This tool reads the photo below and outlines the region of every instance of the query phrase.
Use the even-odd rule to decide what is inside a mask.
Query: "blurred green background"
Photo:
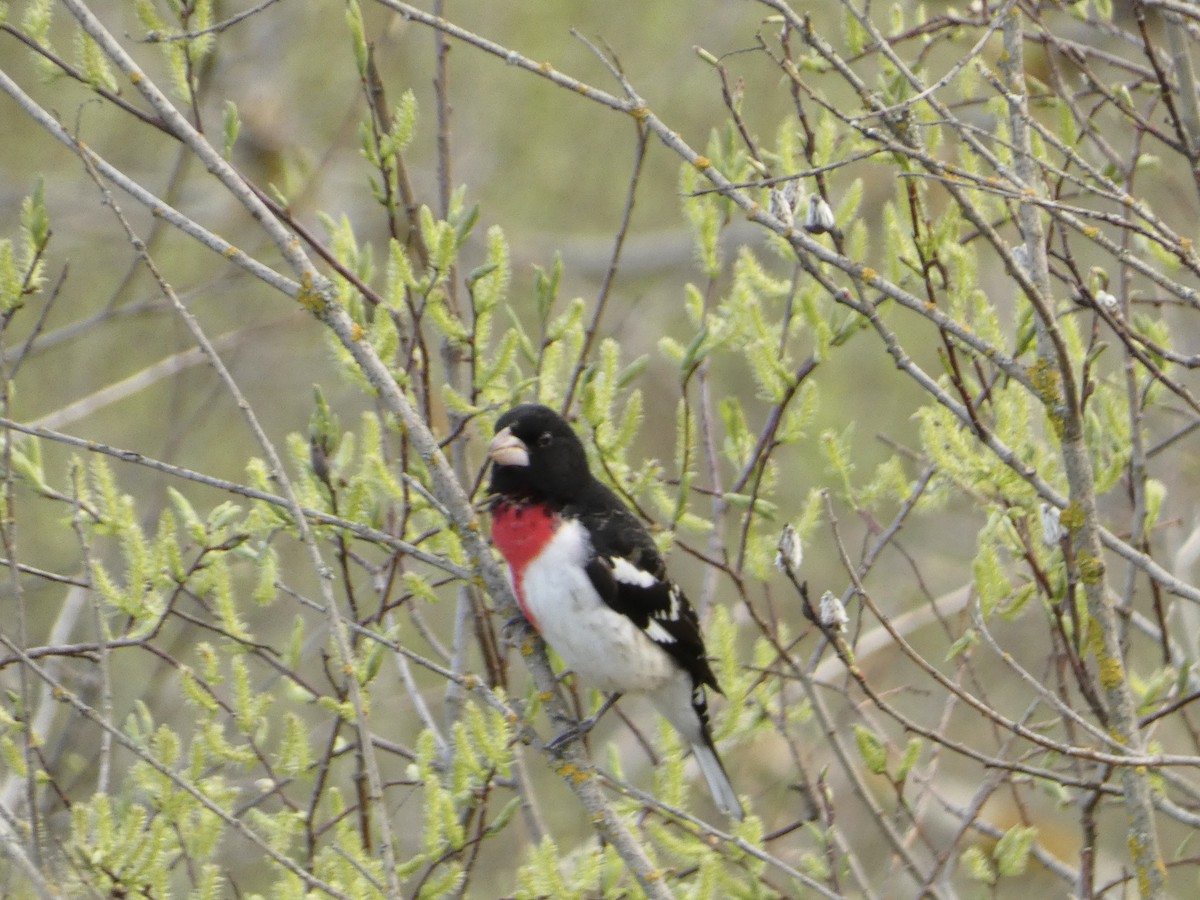
[[[206,364],[193,364],[109,403],[94,396],[193,344],[133,255],[75,156],[33,125],[9,98],[0,98],[0,235],[15,234],[22,199],[42,176],[54,232],[48,279],[66,274],[16,386],[12,415],[233,480],[243,480],[247,459],[260,453],[238,410]],[[452,40],[449,53],[453,182],[483,209],[471,254],[480,257],[487,226],[503,227],[514,259],[511,307],[521,317],[532,311],[534,266],[550,267],[559,253],[565,269],[561,299],[597,297],[627,198],[637,139],[633,120]],[[279,187],[295,216],[324,240],[328,236],[317,211],[351,222],[359,242],[374,245],[377,268],[386,262],[386,219],[373,199],[357,131],[366,113],[341,2],[308,3],[279,2],[221,35],[202,88],[201,123],[219,146],[224,103],[236,102],[243,124],[232,162],[258,185]],[[695,53],[695,45],[723,58],[743,95],[746,122],[766,147],[793,105],[777,68],[753,49],[766,9],[753,3],[709,0],[680,3],[520,2],[448,2],[446,17],[483,36],[612,93],[621,93],[604,66],[571,29],[612,50],[627,77],[656,113],[697,150],[728,120],[716,71]],[[119,193],[122,209],[210,336],[223,339],[223,357],[275,441],[306,429],[317,382],[348,427],[371,403],[338,377],[322,326],[293,303],[161,225]],[[652,360],[637,386],[647,394],[647,421],[639,447],[670,464],[673,434],[668,426],[680,396],[678,371],[656,348],[665,333],[687,342],[683,285],[702,278],[681,209],[679,159],[651,139],[614,295],[600,331],[620,340],[626,361],[647,353]],[[170,140],[95,101],[88,90],[60,77],[46,82],[27,50],[5,34],[0,37],[0,66],[98,153],[190,216],[269,264],[279,263],[251,220]],[[817,434],[852,427],[854,459],[863,476],[894,452],[878,435],[915,448],[914,410],[923,400],[874,339],[861,337],[822,364],[815,376],[822,400],[810,443],[782,455],[781,521],[828,477]],[[433,88],[434,35],[381,7],[366,8],[366,24],[390,103],[412,89],[420,107],[417,136],[407,158],[419,199],[437,209],[437,129]],[[980,516],[965,496],[935,517],[911,522],[901,543],[919,549],[919,579],[899,555],[887,562],[895,578],[877,599],[896,615],[968,582]],[[795,818],[788,759],[767,741],[739,749],[734,767],[773,825]],[[62,519],[38,521],[48,507],[22,494],[17,514],[26,562],[59,572],[76,565],[79,548],[63,541]],[[160,84],[167,84],[158,46],[137,42],[144,32],[129,3],[109,2],[92,6]],[[830,178],[835,191],[852,177],[867,177],[862,214],[875,238],[881,203],[894,194],[893,169],[867,164]],[[136,496],[151,523],[166,501],[166,480],[133,467],[115,466],[122,488]],[[806,554],[806,578],[839,594],[846,579],[824,531]],[[56,615],[61,589],[30,581],[30,632],[43,634]],[[888,651],[870,659],[866,673],[903,687],[919,678]],[[1006,635],[1035,662],[1046,655],[1042,625],[1035,616]],[[954,759],[941,769],[949,793],[964,796],[978,784],[978,768]],[[546,777],[547,809],[561,826],[579,817],[564,789]],[[980,281],[1000,306],[1014,293],[994,261],[983,262]],[[927,370],[938,371],[935,341],[915,327],[903,337]],[[841,524],[852,550],[883,522],[861,520],[845,509]],[[721,396],[751,397],[755,387],[717,367],[713,377]],[[1186,175],[1167,172],[1157,188],[1195,215],[1195,197],[1178,189]],[[675,574],[690,592],[699,594],[704,568],[677,553]],[[10,354],[33,329],[38,313],[27,309],[4,339]],[[809,10],[820,28],[839,34],[841,14],[830,3]],[[1042,838],[1070,860],[1078,835],[1046,828]],[[728,241],[765,245],[751,225],[735,220]],[[72,451],[46,444],[48,472],[62,472]],[[947,634],[932,628],[920,647],[940,661]],[[131,671],[121,703],[143,694],[147,679]],[[191,485],[187,491],[201,509],[226,498]],[[929,698],[914,690],[900,702],[928,716]],[[67,48],[73,32],[60,9],[53,34]],[[947,712],[948,727],[979,728],[970,715]],[[994,817],[1003,828],[1017,819],[1001,799]],[[940,47],[935,60],[945,65],[962,46]],[[835,101],[843,85],[813,76]],[[1055,818],[1054,797],[1036,815],[1048,825]],[[988,699],[1013,715],[1000,686]],[[1173,496],[1183,514],[1195,497]],[[217,18],[239,11],[221,3]],[[769,588],[786,598],[781,579]]]

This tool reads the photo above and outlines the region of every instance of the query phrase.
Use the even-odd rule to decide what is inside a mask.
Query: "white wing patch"
[[[647,636],[657,643],[662,644],[674,643],[677,639],[665,629],[659,622],[652,618],[647,626],[644,630]]]
[[[664,615],[656,617],[669,621],[678,621],[680,613],[681,593],[677,585],[672,583],[670,589],[670,606]]]
[[[658,583],[658,579],[652,574],[639,568],[623,557],[613,557],[608,560],[612,565],[613,576],[618,582],[648,589]]]
[[[677,586],[670,582],[669,587],[669,606],[665,609],[653,611],[647,626],[643,629],[646,636],[659,645],[675,643],[678,639],[662,626],[661,622],[674,622],[679,620],[682,596]],[[611,557],[607,559],[611,565],[614,579],[619,583],[647,589],[653,588],[661,584],[660,580],[652,574],[638,567],[623,557]]]

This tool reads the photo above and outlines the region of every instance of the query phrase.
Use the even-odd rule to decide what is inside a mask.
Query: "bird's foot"
[[[578,722],[564,731],[547,743],[546,748],[553,752],[560,750],[568,744],[580,739],[590,732],[600,719],[616,702],[620,697],[620,693],[615,693],[608,696],[598,711],[588,718]]]
[[[514,643],[519,635],[526,633],[525,629],[533,627],[522,614],[518,613],[505,621],[501,627],[501,634],[504,640],[510,643]]]

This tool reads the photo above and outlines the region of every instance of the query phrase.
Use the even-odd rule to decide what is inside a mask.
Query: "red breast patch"
[[[525,618],[536,628],[540,627],[527,607],[523,592],[523,576],[528,565],[540,555],[550,541],[561,522],[560,516],[542,504],[520,505],[501,502],[494,507],[492,514],[492,541],[506,561],[510,569],[517,599]]]

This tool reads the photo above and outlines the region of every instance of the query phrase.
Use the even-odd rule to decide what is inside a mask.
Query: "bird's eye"
[[[552,442],[553,438],[550,432],[544,432],[538,437],[537,443],[539,447],[548,447]]]

